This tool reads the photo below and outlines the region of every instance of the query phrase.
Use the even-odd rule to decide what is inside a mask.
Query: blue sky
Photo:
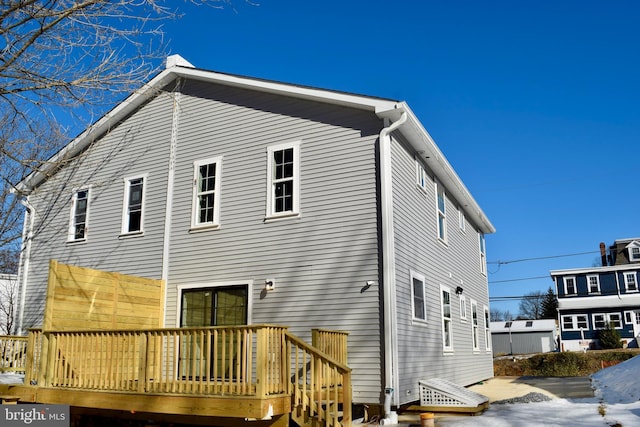
[[[183,19],[165,25],[171,53],[180,54],[199,68],[407,101],[498,230],[487,238],[490,297],[517,296],[552,286],[549,270],[593,266],[598,259],[599,242],[610,244],[617,238],[640,237],[639,222],[640,203],[637,174],[640,157],[640,27],[640,2],[630,1],[400,1],[326,1],[260,0],[256,6],[235,0],[235,11],[189,6]],[[518,314],[518,301],[492,303],[492,307]],[[530,259],[589,252],[585,255]],[[497,263],[525,259],[530,261]]]

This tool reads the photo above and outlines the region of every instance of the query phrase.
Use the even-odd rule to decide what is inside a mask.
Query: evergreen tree
[[[546,319],[556,319],[557,317],[558,300],[551,287],[550,286],[543,300],[541,306],[542,309],[541,318]]]

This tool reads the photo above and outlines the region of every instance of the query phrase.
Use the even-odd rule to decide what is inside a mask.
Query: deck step
[[[0,395],[0,404],[5,405],[13,405],[17,404],[21,397],[9,395]]]

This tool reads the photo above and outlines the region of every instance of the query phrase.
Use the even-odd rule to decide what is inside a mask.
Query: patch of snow
[[[23,384],[24,380],[24,374],[6,373],[0,373],[0,384]]]
[[[602,370],[592,376],[592,384],[595,388],[595,397],[583,399],[556,399],[546,402],[533,403],[493,404],[483,415],[472,417],[447,417],[439,418],[436,425],[440,427],[531,427],[540,426],[563,427],[570,426],[593,427],[609,427],[617,424],[626,427],[640,426],[640,380],[638,376],[640,369],[640,355],[621,363]]]

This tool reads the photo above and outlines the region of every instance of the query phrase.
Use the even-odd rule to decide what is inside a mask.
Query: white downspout
[[[20,254],[20,259],[18,271],[18,277],[20,282],[18,285],[21,290],[20,299],[20,303],[18,319],[18,323],[14,331],[18,334],[22,334],[24,316],[26,293],[28,280],[30,259],[31,245],[33,234],[33,229],[35,213],[35,210],[28,200],[28,196],[27,196],[21,200],[21,204],[26,207],[26,212],[23,223],[22,240],[22,246]]]
[[[173,101],[172,124],[170,143],[169,161],[167,183],[163,245],[161,278],[165,287],[164,316],[162,320],[162,325],[166,327],[166,319],[168,300],[168,294],[167,290],[170,258],[169,254],[170,250],[170,243],[174,187],[176,155],[178,143],[178,137],[180,110],[182,79],[178,78],[178,82],[176,87],[172,93]]]
[[[383,269],[384,344],[385,365],[384,372],[385,376],[384,405],[385,418],[392,418],[391,409],[392,404],[398,405],[397,394],[393,395],[398,386],[398,361],[396,306],[395,263],[393,216],[392,182],[391,141],[390,134],[407,121],[407,114],[401,106],[397,110],[402,113],[398,120],[382,129],[379,135],[380,157],[381,205]]]

